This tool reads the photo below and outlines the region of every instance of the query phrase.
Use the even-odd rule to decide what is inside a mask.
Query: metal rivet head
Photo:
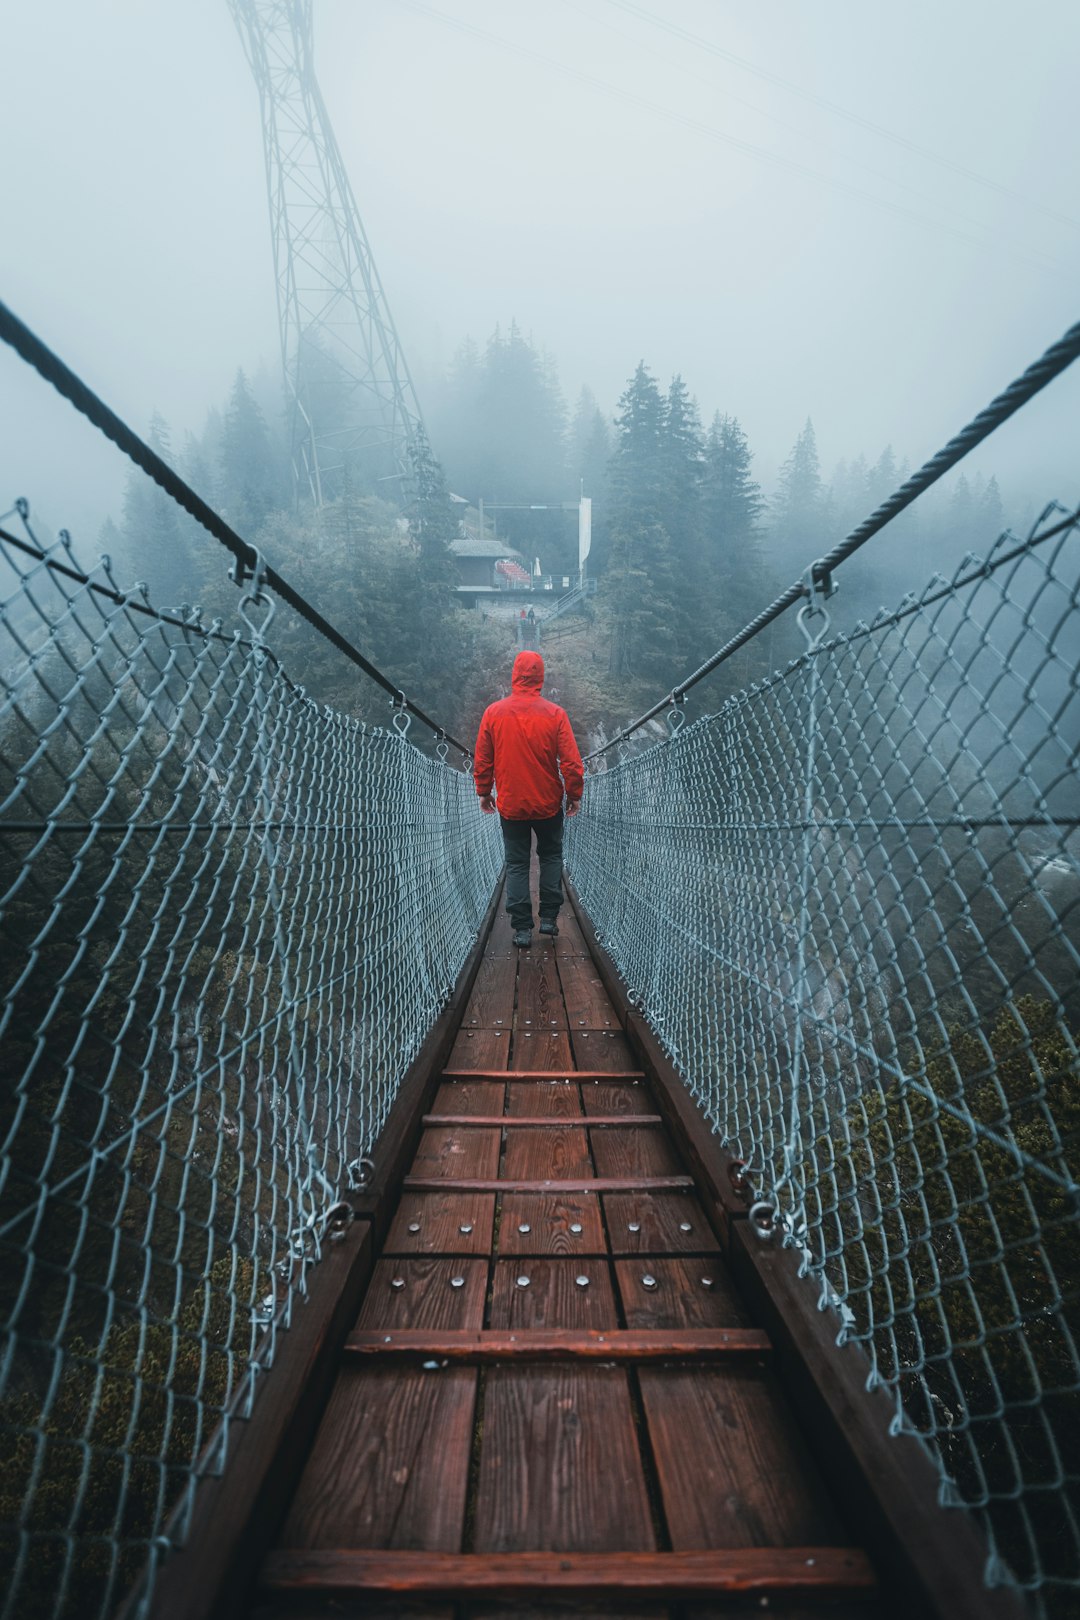
[[[406,1286],[404,1277],[394,1277],[391,1281],[391,1288],[395,1290],[401,1290]]]
[[[459,1275],[451,1278],[450,1281],[450,1286],[453,1288],[458,1289],[463,1287],[465,1283],[465,1278]]]
[[[527,1288],[530,1284],[530,1278],[525,1275],[519,1275],[516,1280],[516,1286],[520,1288]]]
[[[459,1231],[462,1235],[470,1235],[473,1229],[473,1224],[470,1222],[460,1224]]]
[[[574,1222],[570,1224],[569,1230],[572,1234],[579,1235],[582,1233],[583,1229],[582,1223],[578,1222]]]
[[[649,1290],[657,1288],[657,1279],[651,1274],[644,1274],[641,1279],[643,1287]]]
[[[408,1223],[408,1232],[414,1234],[418,1233],[421,1229],[420,1223],[417,1221]]]
[[[589,1286],[589,1278],[585,1275],[578,1275],[575,1279],[576,1286],[580,1288],[585,1288]]]
[[[688,1233],[692,1231],[692,1226],[690,1222],[684,1221],[679,1223],[679,1229],[681,1232]]]
[[[531,1232],[531,1224],[523,1222],[518,1224],[518,1230],[519,1234],[526,1235]]]
[[[628,1231],[635,1234],[641,1231],[641,1222],[628,1222]]]
[[[711,1288],[714,1286],[714,1281],[712,1277],[704,1276],[700,1279],[702,1287]]]

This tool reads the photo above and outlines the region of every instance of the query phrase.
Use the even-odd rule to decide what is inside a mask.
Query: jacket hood
[[[516,693],[539,693],[544,683],[545,668],[542,656],[534,651],[522,651],[516,656],[512,672],[512,691]]]

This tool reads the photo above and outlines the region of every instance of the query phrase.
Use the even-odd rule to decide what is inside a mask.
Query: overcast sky
[[[554,352],[569,402],[586,382],[609,409],[640,358],[665,382],[680,370],[708,416],[718,407],[741,417],[766,483],[810,414],[825,463],[885,446],[920,462],[1080,316],[1080,124],[1074,107],[1080,4],[1059,0],[651,0],[314,0],[319,79],[420,393],[468,332],[479,340],[512,317]],[[224,0],[42,0],[3,8],[4,94],[0,104],[0,295],[136,428],[160,409],[178,443],[226,393],[237,365],[278,367],[277,335],[257,95]],[[18,361],[0,355],[0,510],[25,493],[49,521],[85,530],[117,503],[124,468]],[[981,453],[1009,489],[1079,499],[1080,364]]]

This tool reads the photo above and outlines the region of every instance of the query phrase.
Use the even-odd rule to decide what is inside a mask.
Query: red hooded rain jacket
[[[543,658],[535,651],[519,652],[513,665],[511,695],[489,706],[482,717],[474,754],[474,779],[479,797],[487,796],[495,785],[498,812],[508,820],[537,820],[551,818],[561,810],[564,794],[571,803],[580,799],[583,791],[583,765],[568,717],[562,708],[544,698],[541,691],[545,674]]]

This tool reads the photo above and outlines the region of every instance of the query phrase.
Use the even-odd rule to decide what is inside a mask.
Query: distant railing
[[[103,1618],[176,1539],[182,1539],[196,1481],[221,1465],[235,1420],[247,1413],[324,1246],[351,1217],[350,1201],[401,1079],[459,975],[498,875],[502,846],[466,774],[412,746],[401,706],[388,729],[357,723],[307,698],[273,656],[272,598],[254,581],[233,625],[204,626],[189,610],[163,611],[116,581],[106,561],[84,573],[66,537],[46,544],[22,513],[0,521],[0,995],[5,1076],[0,1157],[3,1319],[0,1615]]]
[[[1066,1613],[1080,1586],[1080,1201],[1080,781],[1080,535],[1077,514],[1049,513],[1026,541],[1009,536],[867,626],[833,637],[821,589],[799,611],[807,649],[799,659],[691,726],[672,705],[670,738],[620,762],[597,756],[580,816],[569,825],[568,862],[582,897],[636,1004],[658,1034],[716,1132],[745,1165],[760,1237],[794,1247],[825,1304],[839,1310],[839,1341],[859,1341],[896,1399],[896,1430],[920,1435],[940,1463],[943,1501],[982,1509],[993,1546],[988,1576],[1035,1592],[1040,1613]]]

